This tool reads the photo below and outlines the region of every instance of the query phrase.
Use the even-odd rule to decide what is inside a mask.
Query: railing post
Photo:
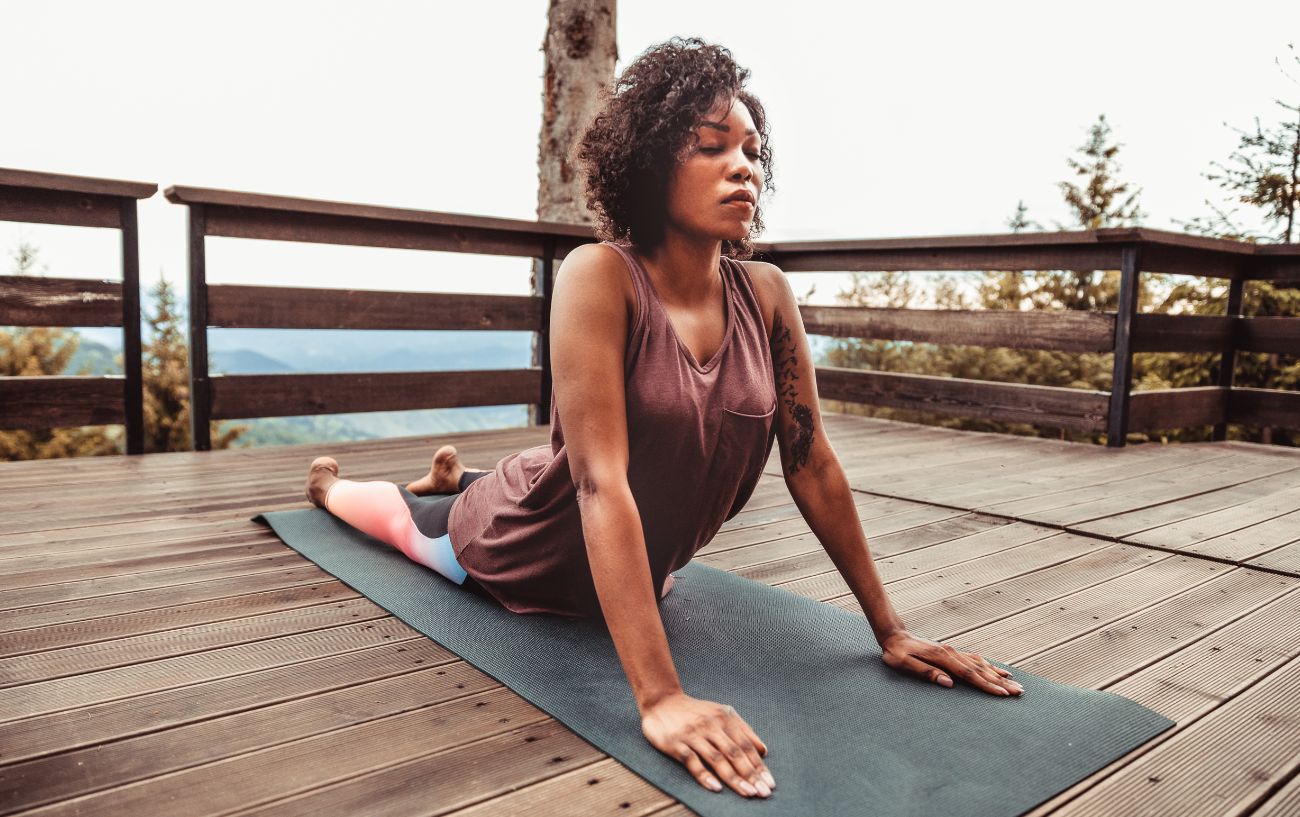
[[[530,425],[545,425],[549,423],[551,411],[551,398],[553,385],[549,355],[549,321],[552,301],[556,244],[554,237],[548,237],[544,243],[543,257],[534,260],[532,294],[542,297],[541,316],[536,345],[533,351],[532,366],[541,368],[541,385],[537,403],[530,410]]]
[[[1132,369],[1132,328],[1137,306],[1137,299],[1141,267],[1141,245],[1125,245],[1121,250],[1121,276],[1115,328],[1113,373],[1109,402],[1107,429],[1107,447],[1121,447],[1125,445],[1128,430]]]
[[[210,426],[211,401],[208,365],[207,332],[208,319],[205,256],[206,217],[203,205],[190,204],[189,209],[189,343],[190,387],[189,391],[192,451],[211,451]]]
[[[136,199],[123,197],[120,201],[120,226],[122,257],[123,360],[124,370],[124,413],[126,437],[126,454],[139,455],[144,453],[143,391],[137,204]]]
[[[1244,268],[1235,269],[1230,280],[1226,315],[1232,319],[1231,330],[1228,334],[1227,346],[1222,352],[1218,380],[1218,386],[1231,390],[1235,372],[1235,353],[1239,343],[1242,326],[1242,307],[1244,284]],[[1224,400],[1225,416],[1223,421],[1213,426],[1211,438],[1214,442],[1227,440],[1227,434],[1231,401],[1229,393],[1229,399]]]

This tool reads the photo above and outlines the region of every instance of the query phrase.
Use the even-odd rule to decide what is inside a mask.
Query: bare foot
[[[407,490],[416,495],[443,494],[459,493],[461,476],[467,471],[474,472],[478,469],[466,469],[458,458],[456,447],[449,445],[444,445],[435,452],[429,474],[407,485]]]
[[[310,466],[305,490],[306,498],[313,504],[319,507],[325,508],[325,498],[329,488],[338,480],[339,470],[338,464],[333,458],[326,456],[315,458]]]
[[[673,576],[670,572],[666,578],[661,591],[660,599],[663,599],[669,592],[673,586],[675,581]]]

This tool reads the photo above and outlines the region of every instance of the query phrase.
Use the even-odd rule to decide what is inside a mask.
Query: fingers
[[[696,751],[683,742],[676,751],[677,758],[700,784],[715,792],[721,791],[722,785],[715,776],[708,771]]]
[[[1004,674],[976,653],[964,653],[946,644],[941,645],[926,656],[927,660],[940,666],[950,674],[988,693],[1001,696],[1018,695],[1024,690],[1017,682],[1009,679],[1010,673]]]
[[[749,781],[750,776],[737,768],[749,768],[743,752],[719,728],[708,732],[697,733],[687,738],[688,745],[712,770],[721,781],[743,796],[748,797],[760,795],[761,789]]]
[[[762,793],[767,788],[766,796],[775,785],[771,775],[761,758],[755,742],[761,743],[745,721],[732,708],[728,706],[728,717],[724,720],[723,727],[732,744],[741,754],[740,758],[733,759],[733,767]]]
[[[993,666],[975,653],[962,653],[947,645],[939,646],[923,654],[925,661],[909,654],[892,657],[891,666],[909,671],[919,676],[945,687],[953,687],[955,677],[990,694],[1001,696],[1019,695],[1024,689],[1010,677],[1010,673]]]

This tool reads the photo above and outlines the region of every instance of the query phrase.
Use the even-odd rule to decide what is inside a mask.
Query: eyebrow
[[[730,132],[730,126],[721,122],[706,121],[701,123],[701,127],[711,127],[726,132]],[[745,136],[754,135],[758,132],[754,129],[746,129]]]

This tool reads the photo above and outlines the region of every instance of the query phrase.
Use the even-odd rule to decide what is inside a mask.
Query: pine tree
[[[75,331],[54,327],[9,327],[0,329],[0,376],[18,377],[63,375],[78,347],[79,337]],[[110,454],[122,451],[122,429],[90,427],[31,430],[0,430],[0,460],[21,460]],[[12,255],[13,263],[11,274],[19,276],[36,274],[39,249],[26,241],[21,241]],[[42,266],[42,274],[49,269]]]
[[[150,292],[155,304],[154,314],[145,316],[150,331],[148,341],[143,347],[143,356],[145,453],[190,450],[191,444],[188,368],[188,345],[181,328],[182,316],[178,310],[175,292],[162,275]],[[230,448],[249,427],[245,425],[228,426],[222,422],[212,435],[212,449]]]

